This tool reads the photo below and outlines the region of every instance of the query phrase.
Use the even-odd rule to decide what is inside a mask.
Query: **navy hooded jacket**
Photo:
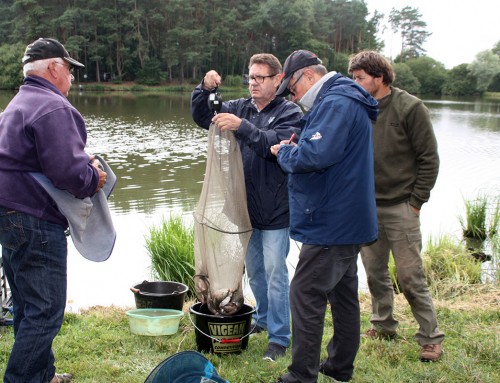
[[[297,146],[287,145],[281,147],[278,153],[278,161],[283,170],[289,174],[289,187],[291,230],[291,237],[296,240],[305,244],[330,246],[336,245],[364,244],[376,240],[378,235],[374,180],[374,173],[371,119],[375,120],[378,114],[377,101],[352,80],[336,74],[325,82],[319,92],[311,109],[302,120],[303,129]]]

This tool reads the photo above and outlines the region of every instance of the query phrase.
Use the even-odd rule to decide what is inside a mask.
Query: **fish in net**
[[[206,303],[212,314],[227,315],[235,314],[243,305],[244,301],[242,281],[245,256],[252,232],[252,228],[247,208],[246,192],[241,154],[240,149],[232,131],[221,131],[213,122],[209,128],[206,170],[201,195],[196,209],[194,213],[194,226],[195,288],[197,297],[202,303]]]

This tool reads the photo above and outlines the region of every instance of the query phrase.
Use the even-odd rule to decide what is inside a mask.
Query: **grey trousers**
[[[395,261],[397,277],[403,293],[410,305],[413,314],[419,325],[419,329],[415,336],[417,342],[421,345],[442,343],[445,334],[439,330],[435,311],[431,295],[428,288],[421,258],[422,241],[420,227],[420,220],[418,215],[407,201],[397,205],[385,207],[377,206],[379,235],[376,243],[361,249],[362,261],[366,271],[368,285],[372,300],[372,315],[371,322],[378,331],[386,333],[395,333],[399,322],[393,317],[394,292],[388,269],[389,257],[391,250]]]

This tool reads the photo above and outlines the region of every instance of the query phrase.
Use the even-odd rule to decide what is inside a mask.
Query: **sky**
[[[372,17],[375,10],[386,15],[380,27],[384,24],[389,26],[388,17],[392,8],[400,10],[406,6],[417,8],[421,16],[421,20],[427,23],[427,31],[433,33],[427,39],[423,47],[426,51],[426,55],[444,64],[447,70],[463,63],[470,63],[474,61],[478,53],[485,50],[491,50],[500,39],[500,0],[474,0],[466,3],[462,1],[436,0],[364,0]],[[386,46],[382,53],[387,57],[394,58],[400,53],[401,41],[388,27],[386,31],[377,36],[385,41]]]

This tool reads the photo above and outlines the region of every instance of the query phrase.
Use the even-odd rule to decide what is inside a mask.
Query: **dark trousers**
[[[328,357],[324,366],[326,374],[338,380],[348,381],[353,375],[354,361],[360,342],[360,313],[358,297],[357,257],[359,250],[359,245],[333,246],[302,245],[297,266],[290,288],[290,301],[292,321],[292,362],[283,378],[286,383],[316,383],[319,369],[324,320],[327,304],[331,305],[334,333],[327,346]]]

